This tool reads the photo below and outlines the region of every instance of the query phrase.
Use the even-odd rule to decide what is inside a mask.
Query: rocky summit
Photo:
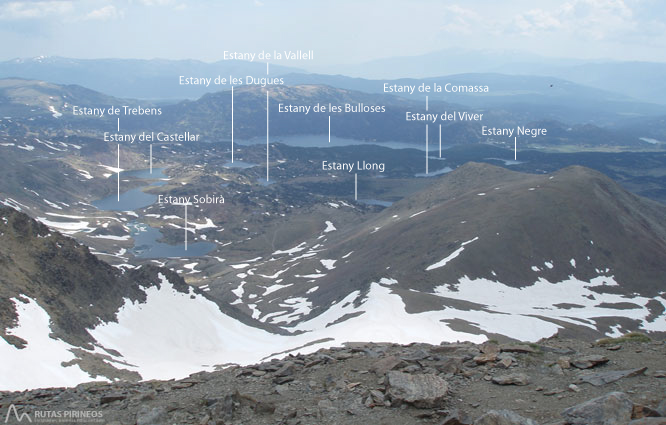
[[[130,382],[91,382],[71,388],[56,388],[0,393],[0,415],[11,423],[26,414],[32,418],[59,417],[57,423],[152,424],[199,424],[203,425],[260,424],[355,424],[518,425],[548,424],[555,425],[666,424],[666,344],[638,333],[619,338],[610,338],[592,343],[556,338],[552,338],[531,344],[486,342],[481,345],[466,343],[419,344],[351,343],[305,355],[298,354],[245,367],[231,366],[212,372],[199,372],[181,380]]]

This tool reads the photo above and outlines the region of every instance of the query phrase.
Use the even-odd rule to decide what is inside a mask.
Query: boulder
[[[666,417],[666,399],[665,399],[663,400],[662,400],[658,406],[657,405],[656,411],[660,413],[660,415]]]
[[[496,355],[500,353],[500,346],[496,343],[487,341],[480,346],[480,351],[485,354],[494,354]]]
[[[463,368],[463,358],[459,357],[445,357],[447,358],[440,359],[434,367],[440,372],[445,373],[455,374],[460,372]]]
[[[498,353],[484,353],[477,356],[475,356],[473,360],[479,365],[488,363],[496,361],[498,356]]]
[[[136,425],[161,425],[167,422],[167,413],[165,408],[161,406],[152,408],[144,405],[138,411],[136,417]]]
[[[503,344],[505,345],[501,345],[500,349],[502,352],[517,353],[521,353],[526,354],[531,353],[535,353],[536,351],[535,349],[527,345],[517,344]]]
[[[275,372],[275,376],[278,377],[285,377],[293,375],[295,371],[295,365],[292,361],[287,361]]]
[[[449,411],[447,415],[444,419],[439,425],[472,425],[473,421],[464,413],[457,409],[452,409],[454,410]]]
[[[583,382],[589,383],[595,386],[600,386],[617,381],[623,378],[636,376],[644,374],[647,369],[646,367],[641,368],[628,370],[615,371],[601,372],[585,375],[580,376],[580,380]]]
[[[570,363],[574,366],[580,369],[588,369],[606,363],[610,360],[607,357],[599,355],[589,355],[587,356],[583,356],[575,359]]]
[[[393,404],[407,403],[419,408],[430,408],[441,407],[448,392],[448,385],[446,381],[438,376],[433,374],[425,374],[413,375],[397,371],[389,371],[387,374],[387,389],[386,393]]]
[[[381,359],[377,361],[372,365],[371,370],[380,376],[385,374],[389,371],[396,368],[398,366],[403,363],[402,359],[396,356],[390,356]]]
[[[564,410],[562,413],[566,425],[622,425],[627,424],[632,420],[633,403],[626,394],[619,392],[614,392],[592,399]]]
[[[639,404],[634,404],[633,408],[632,417],[634,419],[638,419],[652,417],[659,417],[664,416],[657,410],[653,409],[648,406],[643,405]]]
[[[536,425],[538,424],[531,419],[525,418],[509,410],[491,410],[480,417],[473,423],[476,425]]]

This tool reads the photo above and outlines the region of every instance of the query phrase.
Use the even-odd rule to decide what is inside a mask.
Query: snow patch
[[[284,254],[288,254],[290,255],[304,250],[308,247],[306,242],[303,242],[298,245],[290,249],[284,250],[278,250],[272,253],[273,256],[278,255]]]
[[[596,329],[595,318],[620,316],[643,321],[642,328],[652,331],[666,330],[666,315],[661,316],[651,322],[646,322],[646,318],[650,316],[650,312],[646,305],[651,299],[637,296],[630,296],[595,292],[591,288],[602,286],[619,286],[613,277],[599,276],[587,282],[579,280],[572,276],[563,282],[552,283],[542,278],[530,286],[519,288],[510,287],[500,282],[483,279],[471,279],[465,276],[459,280],[458,285],[445,285],[435,288],[434,293],[442,297],[463,300],[484,305],[488,311],[458,312],[460,319],[474,321],[483,331],[494,332],[523,341],[533,341],[554,335],[560,327],[547,320],[548,318]],[[620,309],[603,306],[603,304],[627,303],[636,304],[636,308]],[[571,308],[557,307],[561,304],[574,304],[581,307]]]
[[[440,261],[431,265],[426,268],[426,271],[430,271],[445,266],[449,262],[454,259],[463,252],[465,245],[466,245],[479,239],[480,238],[476,237],[468,241],[462,243],[461,246],[448,256]]]
[[[80,231],[86,231],[88,232],[94,230],[94,229],[88,226],[89,222],[88,221],[66,222],[60,222],[52,221],[42,217],[37,217],[36,220],[53,229],[59,230],[63,233],[69,234],[74,233]]]
[[[14,303],[18,317],[17,327],[7,330],[8,334],[22,338],[28,344],[22,349],[15,348],[0,337],[0,375],[2,379],[0,386],[2,390],[17,391],[36,388],[68,386],[75,386],[83,382],[90,382],[93,378],[80,369],[78,365],[63,367],[61,363],[73,360],[75,356],[68,350],[75,348],[62,340],[51,338],[50,318],[47,312],[33,299],[25,296],[21,296],[27,303],[15,298],[10,299]]]
[[[82,176],[86,179],[93,179],[93,177],[88,171],[80,169],[77,169],[77,170],[81,176]]]
[[[58,118],[62,116],[62,113],[58,112],[55,108],[55,107],[51,105],[50,104],[48,108],[54,118]]]

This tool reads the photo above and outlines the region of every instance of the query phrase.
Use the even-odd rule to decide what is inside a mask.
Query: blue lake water
[[[430,171],[428,174],[424,173],[417,173],[413,176],[418,177],[431,177],[440,175],[448,173],[452,171],[452,168],[448,167],[438,170],[434,171]]]
[[[97,208],[101,210],[120,211],[130,211],[146,207],[153,204],[157,200],[157,196],[143,192],[141,188],[135,188],[120,194],[119,198],[115,194],[97,201],[93,201],[92,204]]]
[[[216,248],[216,244],[211,242],[197,242],[189,243],[185,251],[184,236],[183,229],[183,243],[174,245],[158,242],[163,236],[160,230],[139,222],[131,222],[129,226],[131,235],[134,241],[134,247],[131,251],[139,258],[170,258],[177,257],[181,258],[198,257],[205,255]],[[119,200],[117,194],[105,198],[91,203],[100,210],[121,211],[131,211],[151,205],[157,200],[157,196],[143,192],[145,188],[153,186],[160,186],[167,183],[161,179],[167,178],[162,168],[154,168],[152,174],[147,170],[134,170],[126,172],[121,172],[121,178],[133,178],[153,181],[143,188],[135,188],[122,193]]]
[[[101,210],[118,211],[130,211],[146,207],[153,204],[157,200],[157,196],[143,192],[142,188],[136,188],[121,193],[119,198],[117,193],[97,201],[93,201],[92,205]],[[163,168],[154,168],[152,175],[149,170],[134,170],[125,172],[121,172],[121,179],[126,178],[153,179],[157,180],[167,178]],[[153,183],[149,186],[160,186],[166,183],[160,180]]]
[[[291,136],[283,138],[281,137],[275,138],[272,142],[298,147],[321,147],[319,148],[359,145],[375,145],[395,149],[416,149],[425,151],[425,140],[421,143],[410,143],[390,141],[384,142],[369,142],[360,140],[335,137],[331,137],[331,142],[329,143],[327,135],[306,135],[302,136]],[[246,140],[239,140],[238,143],[242,145],[247,145],[266,144],[266,139],[260,137]],[[429,151],[432,152],[439,149],[439,142],[430,141],[429,146]],[[448,149],[450,146],[443,147],[443,149]]]
[[[185,251],[184,236],[184,229],[183,232],[183,243],[174,245],[158,242],[162,237],[160,230],[139,222],[134,222],[129,225],[134,243],[133,253],[140,258],[172,258],[176,257],[181,258],[197,257],[204,256],[215,248],[217,244],[210,242],[189,242]],[[193,236],[188,233],[188,237]]]
[[[271,185],[275,183],[275,180],[269,179],[270,180],[266,180],[266,178],[261,177],[263,178],[259,178],[255,181],[259,184],[263,186],[267,186]]]
[[[358,202],[368,205],[374,205],[378,206],[387,207],[392,206],[393,202],[374,199],[359,199]]]

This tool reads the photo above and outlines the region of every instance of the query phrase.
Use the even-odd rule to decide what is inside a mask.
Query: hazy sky
[[[0,0],[0,59],[53,55],[81,58],[98,58],[102,57],[192,59],[215,61],[221,59],[224,50],[257,52],[263,50],[314,49],[318,65],[356,63],[375,58],[414,55],[449,48],[518,50],[556,57],[632,59],[666,62],[666,1],[660,0],[519,0],[507,1],[485,0],[434,1],[348,0],[329,1],[305,0],[192,0],[80,0],[14,1]],[[304,67],[314,64],[292,63]]]

